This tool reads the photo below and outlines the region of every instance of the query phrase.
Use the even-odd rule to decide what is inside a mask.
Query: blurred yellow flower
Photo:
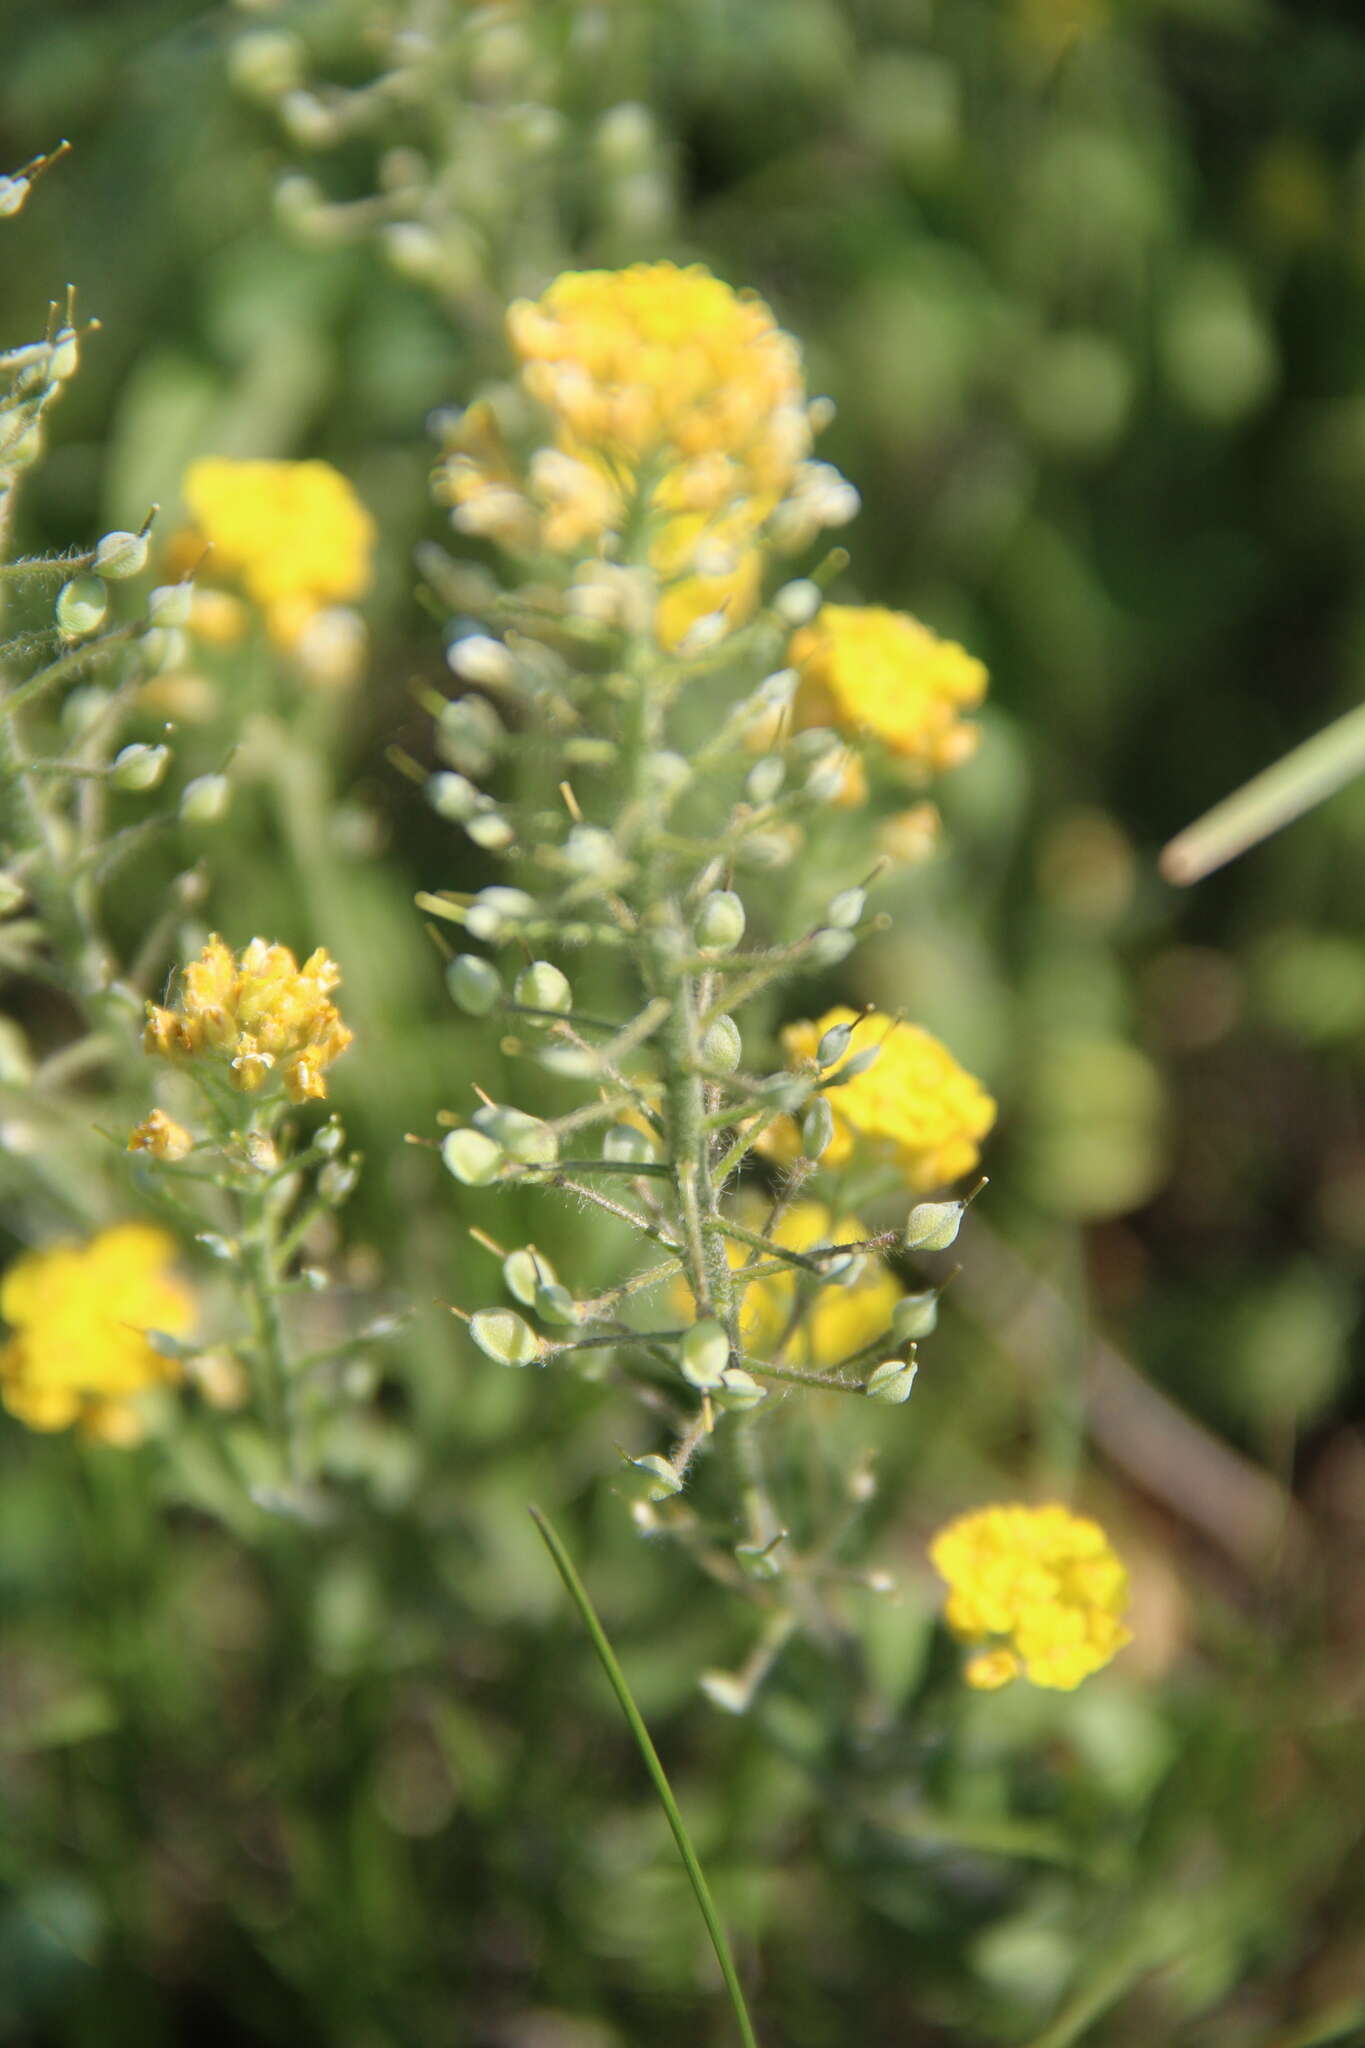
[[[255,937],[237,958],[221,938],[214,934],[199,958],[184,968],[181,993],[174,1008],[149,1004],[144,1044],[147,1051],[176,1061],[211,1058],[225,1062],[233,1087],[252,1093],[277,1076],[294,1103],[326,1097],[325,1068],[351,1043],[353,1035],[328,997],[341,978],[337,966],[320,947],[299,967],[291,950]]]
[[[110,1227],[85,1244],[61,1244],[19,1256],[0,1280],[0,1312],[14,1331],[0,1353],[0,1402],[22,1422],[34,1430],[57,1431],[75,1424],[110,1443],[134,1444],[144,1432],[135,1397],[148,1388],[180,1378],[179,1362],[161,1355],[147,1339],[149,1330],[182,1337],[191,1327],[194,1308],[192,1294],[172,1276],[174,1242],[153,1226],[133,1223]]]
[[[715,613],[718,633],[729,631],[753,613],[761,592],[760,531],[780,508],[787,525],[783,545],[799,545],[820,526],[850,517],[856,498],[832,470],[808,461],[813,433],[798,347],[757,296],[734,290],[703,267],[659,263],[560,275],[536,301],[518,301],[508,310],[508,333],[524,386],[548,414],[550,439],[520,476],[488,405],[469,408],[438,482],[459,526],[523,549],[537,544],[562,554],[619,551],[622,541],[657,574],[660,586],[655,630],[664,647],[675,650],[699,621]]]
[[[702,265],[638,264],[622,271],[565,272],[535,302],[519,301],[508,310],[508,332],[528,389],[551,414],[557,447],[614,480],[623,474],[627,491],[651,484],[660,503],[679,513],[714,511],[757,499],[765,511],[786,493],[810,444],[799,350],[794,340],[778,328],[768,307],[752,293],[737,293]]]
[[[199,538],[213,549],[207,567],[212,577],[235,580],[264,612],[271,636],[282,646],[292,647],[315,614],[329,606],[358,598],[370,587],[376,530],[372,519],[346,478],[324,461],[297,462],[209,457],[193,463],[185,477],[184,496]]]
[[[979,732],[960,715],[980,703],[988,685],[986,667],[957,644],[940,638],[914,618],[882,608],[825,605],[814,621],[794,634],[789,654],[802,679],[797,709],[800,724],[871,733],[893,753],[927,770],[943,770],[959,764],[974,751]]]
[[[801,1326],[786,1348],[786,1361],[819,1369],[831,1367],[890,1332],[891,1315],[903,1291],[877,1256],[871,1255],[857,1261],[848,1275],[819,1284],[811,1296]],[[810,1292],[794,1270],[762,1277],[745,1286],[740,1319],[746,1348],[759,1353],[772,1351],[787,1328],[800,1290]],[[837,1218],[826,1204],[813,1200],[798,1202],[786,1211],[771,1234],[773,1244],[807,1254],[819,1245],[856,1243],[869,1237],[865,1225],[851,1217]],[[732,1242],[726,1246],[732,1268],[742,1268],[751,1255],[750,1247]],[[743,1219],[758,1227],[764,1219],[756,1204],[753,1216]]]
[[[1033,1685],[1069,1691],[1108,1662],[1132,1637],[1122,1618],[1128,1599],[1128,1574],[1098,1524],[1055,1503],[1043,1506],[1001,1505],[967,1514],[947,1524],[930,1543],[929,1558],[950,1588],[945,1614],[949,1627],[967,1644],[995,1642],[968,1663],[964,1676],[976,1689],[994,1690],[1022,1673]]]
[[[847,1163],[860,1141],[889,1148],[910,1187],[918,1193],[941,1187],[969,1172],[979,1161],[979,1141],[994,1125],[998,1106],[982,1087],[928,1031],[874,1012],[865,1015],[841,1005],[814,1022],[799,1022],[786,1027],[781,1036],[792,1067],[814,1062],[822,1036],[836,1025],[857,1025],[852,1053],[881,1049],[870,1066],[827,1094],[835,1131],[820,1163],[833,1168]],[[794,1123],[785,1118],[775,1125],[764,1148],[780,1157],[794,1156],[797,1141]]]

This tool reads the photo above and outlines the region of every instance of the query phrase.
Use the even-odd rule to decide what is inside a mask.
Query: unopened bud
[[[743,1049],[740,1031],[733,1017],[723,1014],[713,1020],[704,1033],[701,1045],[701,1056],[704,1063],[715,1070],[726,1073],[733,1072],[739,1066]]]
[[[453,767],[476,779],[487,776],[505,736],[505,729],[493,706],[484,698],[472,695],[446,702],[437,721],[437,744]]]
[[[516,670],[513,658],[504,644],[488,635],[472,634],[457,639],[447,648],[446,660],[453,673],[469,682],[496,687],[508,687],[515,681]]]
[[[780,588],[773,600],[774,609],[785,623],[794,627],[808,623],[820,609],[823,599],[819,586],[809,579],[797,579]]]
[[[273,101],[300,84],[303,73],[303,47],[298,37],[288,32],[263,29],[240,35],[231,46],[228,57],[228,71],[232,84],[247,97],[262,102]]]
[[[730,1346],[727,1333],[719,1322],[708,1319],[695,1324],[680,1341],[680,1367],[685,1378],[696,1387],[708,1390],[720,1387],[730,1358]]]
[[[72,579],[63,586],[58,595],[55,607],[57,625],[63,636],[72,639],[83,638],[97,631],[105,619],[108,608],[108,593],[104,581],[97,575],[82,575]]]
[[[482,793],[462,774],[452,771],[440,771],[429,777],[426,786],[427,801],[438,815],[453,823],[464,824],[476,815],[483,800]]]
[[[171,758],[170,749],[166,746],[134,743],[122,748],[111,765],[111,780],[116,787],[129,792],[144,793],[156,788],[164,778]]]
[[[523,1318],[511,1310],[486,1310],[474,1314],[469,1323],[470,1336],[482,1352],[496,1362],[507,1366],[524,1367],[537,1360],[542,1350],[541,1341]]]
[[[122,580],[135,576],[143,570],[148,559],[149,545],[147,534],[116,530],[105,534],[98,543],[94,555],[94,568],[102,576],[111,580]]]
[[[909,1398],[917,1373],[917,1366],[913,1361],[909,1363],[893,1358],[878,1365],[866,1381],[864,1391],[871,1398],[890,1405],[899,1405]]]
[[[345,1130],[337,1117],[333,1116],[316,1135],[313,1141],[314,1148],[325,1157],[330,1158],[335,1157],[341,1150],[345,1143]]]
[[[491,809],[479,813],[467,820],[465,829],[471,841],[487,852],[503,852],[515,842],[515,827],[502,813]]]
[[[713,891],[703,900],[696,919],[695,934],[698,945],[705,950],[713,952],[727,952],[733,950],[743,938],[746,927],[746,912],[741,899],[734,891]]]
[[[448,990],[456,1004],[469,1015],[484,1016],[490,1013],[502,999],[502,984],[496,968],[480,955],[460,954],[447,963],[445,974]]]
[[[966,1205],[961,1199],[945,1202],[925,1202],[917,1204],[910,1211],[903,1240],[906,1250],[936,1252],[950,1248],[957,1238]]]

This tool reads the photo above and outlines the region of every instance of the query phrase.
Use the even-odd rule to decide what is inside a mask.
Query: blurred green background
[[[352,1222],[355,1284],[422,1307],[355,1442],[355,1513],[340,1533],[242,1550],[145,1455],[88,1459],[72,1444],[0,1431],[0,2041],[590,2047],[729,2039],[672,1847],[524,1515],[529,1497],[561,1512],[676,1781],[740,1948],[765,2042],[1300,2047],[1365,2040],[1364,1389],[1357,1332],[1365,1224],[1363,787],[1186,893],[1157,876],[1162,842],[1235,785],[1359,699],[1365,634],[1365,20],[1324,0],[740,0],[491,7],[347,0],[207,11],[173,0],[9,2],[0,88],[0,168],[70,137],[75,149],[5,232],[0,343],[28,340],[68,279],[99,323],[23,508],[25,546],[62,548],[176,502],[185,462],[201,452],[325,456],[352,477],[383,530],[367,684],[300,717],[297,754],[277,771],[221,692],[177,744],[208,766],[239,744],[242,790],[218,837],[152,849],[129,874],[119,917],[135,934],[179,865],[204,857],[213,925],[335,951],[362,1046],[338,1073],[337,1102],[368,1159]],[[678,1557],[641,1544],[609,1482],[624,1419],[601,1390],[507,1375],[463,1357],[437,1300],[478,1301],[496,1284],[452,1183],[402,1140],[488,1075],[477,1028],[452,1012],[411,896],[469,868],[384,755],[390,741],[431,759],[412,685],[444,678],[439,631],[414,598],[413,547],[444,532],[428,503],[429,415],[504,369],[497,309],[561,265],[694,255],[769,299],[839,412],[821,447],[863,494],[840,594],[910,609],[987,660],[993,683],[981,755],[942,787],[947,851],[882,892],[893,925],[857,958],[856,994],[929,1023],[1001,1098],[1002,1122],[952,1298],[907,1410],[812,1420],[810,1458],[832,1471],[876,1449],[873,1561],[901,1581],[894,1598],[852,1593],[840,1639],[794,1648],[742,1723],[698,1701],[697,1671],[744,1654],[747,1624]],[[1134,1570],[1136,1644],[1079,1694],[963,1699],[922,1557],[944,1515],[989,1498],[1068,1491],[1078,1476]],[[317,150],[240,53],[246,34],[296,32],[317,74],[356,86],[405,24],[473,51],[447,94]],[[410,274],[363,214],[395,146],[451,162],[474,253],[445,294]],[[34,1225],[27,1182],[5,1176],[16,1237],[70,1228],[77,1163]],[[511,129],[529,106],[554,112],[542,145]],[[647,145],[612,109],[651,110]]]

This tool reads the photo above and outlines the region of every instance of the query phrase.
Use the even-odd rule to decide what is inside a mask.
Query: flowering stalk
[[[856,1186],[928,1196],[971,1171],[995,1105],[928,1032],[846,1006],[788,1034],[786,1067],[765,1070],[760,1031],[743,1034],[735,1013],[790,978],[839,968],[872,920],[863,880],[877,866],[870,834],[848,830],[874,779],[894,798],[967,755],[985,671],[911,619],[824,604],[819,582],[791,583],[763,602],[771,564],[857,509],[851,488],[809,450],[828,408],[806,402],[796,347],[763,305],[701,271],[662,265],[567,275],[508,315],[523,393],[476,404],[450,426],[437,486],[458,531],[499,542],[517,567],[506,595],[456,560],[428,556],[430,580],[458,619],[448,661],[468,693],[435,707],[445,767],[427,780],[431,804],[510,870],[508,885],[422,896],[423,908],[494,950],[518,946],[529,960],[508,988],[491,958],[469,950],[449,962],[451,994],[472,1015],[501,1015],[549,1084],[590,1091],[555,1113],[482,1099],[468,1122],[453,1112],[442,1153],[453,1176],[472,1188],[515,1181],[556,1191],[626,1226],[653,1251],[645,1270],[575,1294],[533,1247],[500,1254],[517,1310],[486,1307],[470,1319],[477,1346],[503,1365],[593,1362],[676,1415],[672,1447],[632,1456],[639,1527],[697,1545],[697,1510],[680,1498],[716,1438],[726,1440],[743,1534],[730,1567],[770,1611],[746,1682],[712,1673],[711,1696],[741,1708],[811,1600],[819,1537],[803,1557],[770,1490],[765,1406],[775,1388],[813,1385],[900,1403],[914,1384],[916,1341],[933,1327],[923,1292],[907,1320],[884,1251],[950,1245],[964,1201],[917,1201],[902,1227],[870,1232],[847,1204]],[[815,921],[753,944],[743,887],[790,862],[825,862],[838,841],[853,872]],[[588,961],[595,993],[584,1003],[553,954]],[[517,792],[508,802],[480,784],[501,778]]]

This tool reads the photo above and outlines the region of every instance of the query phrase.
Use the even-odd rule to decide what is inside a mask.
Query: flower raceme
[[[621,270],[564,273],[535,301],[519,301],[508,310],[508,333],[524,390],[542,409],[549,439],[521,470],[505,450],[487,406],[469,408],[439,480],[457,526],[527,552],[538,547],[566,557],[632,558],[652,571],[656,585],[655,632],[663,646],[676,649],[699,618],[714,613],[730,629],[753,613],[761,590],[762,543],[791,548],[853,515],[857,495],[829,466],[808,460],[818,411],[806,403],[799,348],[756,294],[736,291],[702,267],[658,263]]]
[[[890,1153],[910,1189],[922,1194],[961,1178],[979,1163],[979,1141],[994,1125],[997,1104],[936,1038],[920,1027],[873,1012],[865,1015],[841,1005],[814,1022],[794,1022],[781,1035],[791,1066],[815,1065],[822,1039],[834,1029],[857,1026],[854,1052],[879,1048],[870,1064],[826,1093],[833,1118],[833,1135],[822,1156],[822,1164],[833,1169],[846,1164],[860,1144]],[[779,1157],[794,1156],[797,1142],[795,1128],[788,1119],[776,1125],[766,1148]]]
[[[281,647],[292,648],[321,611],[359,599],[371,585],[375,524],[345,477],[323,461],[236,460],[209,456],[191,465],[184,482],[184,499],[194,522],[194,539],[210,547],[209,574],[235,583],[263,610],[270,636]]]
[[[1058,1504],[993,1506],[964,1515],[945,1526],[930,1544],[930,1559],[950,1588],[945,1617],[954,1634],[971,1645],[987,1645],[966,1665],[966,1682],[981,1690],[994,1690],[1021,1674],[1036,1686],[1069,1691],[1108,1662],[1132,1637],[1122,1619],[1128,1594],[1127,1573],[1098,1524]]]
[[[180,1364],[154,1347],[148,1332],[182,1337],[193,1323],[194,1299],[173,1274],[174,1243],[160,1230],[138,1222],[112,1226],[84,1244],[60,1244],[19,1256],[0,1280],[0,1312],[13,1330],[0,1355],[0,1402],[30,1429],[55,1432],[75,1424],[93,1436],[122,1445],[136,1443],[144,1432],[136,1398],[146,1390],[180,1377]]]
[[[884,744],[890,753],[924,770],[941,771],[957,765],[974,753],[979,731],[961,716],[979,704],[988,686],[985,666],[956,643],[940,638],[913,617],[882,608],[825,604],[816,619],[793,636],[789,656],[801,679],[796,715],[800,724],[866,732]]]
[[[351,1044],[352,1036],[329,997],[340,980],[339,969],[320,947],[300,967],[289,948],[254,938],[238,957],[214,934],[198,959],[185,966],[179,998],[173,1007],[149,1005],[143,1044],[148,1052],[182,1064],[204,1059],[223,1063],[234,1088],[251,1094],[280,1079],[290,1100],[298,1103],[327,1096],[325,1069]],[[137,1149],[158,1150],[150,1141]]]

